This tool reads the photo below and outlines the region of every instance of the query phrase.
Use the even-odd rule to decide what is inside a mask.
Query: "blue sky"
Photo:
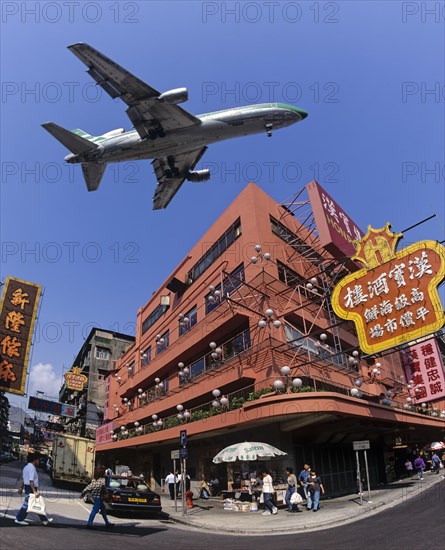
[[[2,101],[1,149],[2,165],[1,199],[2,281],[7,274],[43,284],[45,290],[32,358],[30,393],[42,388],[55,397],[63,369],[67,370],[92,325],[128,332],[133,330],[136,313],[211,224],[235,198],[249,180],[253,180],[278,201],[290,197],[315,177],[362,228],[370,224],[377,228],[389,221],[397,232],[436,212],[435,219],[406,234],[405,243],[423,239],[445,240],[444,149],[444,14],[427,12],[440,3],[392,2],[98,2],[66,3],[42,2],[3,2],[1,47]],[[210,183],[185,184],[165,211],[151,211],[155,181],[149,160],[109,167],[98,192],[88,194],[79,167],[64,166],[65,149],[39,126],[49,119],[67,128],[80,128],[95,136],[118,127],[131,128],[122,103],[97,92],[80,61],[65,48],[78,41],[89,43],[160,91],[186,86],[191,100],[183,106],[195,114],[252,103],[275,101],[295,104],[309,112],[309,117],[299,124],[275,133],[271,140],[262,134],[210,146],[198,169],[207,166],[215,173]]]

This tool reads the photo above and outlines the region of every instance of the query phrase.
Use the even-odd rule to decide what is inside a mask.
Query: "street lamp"
[[[262,247],[259,243],[254,247],[257,254],[257,255],[251,257],[250,260],[253,265],[257,264],[259,260],[260,261],[267,264],[271,259],[271,254],[268,252],[263,253],[262,251]]]
[[[286,365],[280,368],[280,374],[284,377],[285,381],[281,380],[282,379],[277,379],[273,382],[273,386],[276,392],[276,393],[280,393],[281,389],[284,387],[287,393],[291,393],[291,385],[289,380],[289,376],[291,372],[291,368]],[[292,386],[296,389],[301,388],[303,381],[299,378],[294,378],[292,381]]]
[[[214,389],[212,392],[214,399],[212,402],[212,406],[215,408],[221,407],[224,409],[228,408],[229,403],[229,399],[225,396],[221,396],[221,391],[218,389]]]
[[[276,314],[272,308],[268,308],[264,313],[266,319],[261,319],[258,323],[258,327],[262,329],[266,328],[266,326],[271,325],[275,328],[280,328],[282,324],[282,323],[276,316]]]

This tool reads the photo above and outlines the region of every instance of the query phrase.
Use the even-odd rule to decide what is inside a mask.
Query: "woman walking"
[[[319,510],[320,491],[324,495],[324,488],[320,477],[316,473],[315,471],[311,471],[310,476],[308,480],[308,484],[311,495],[312,503],[312,509],[314,513]]]
[[[87,528],[91,528],[96,514],[100,511],[101,514],[105,522],[106,528],[114,527],[114,524],[109,522],[104,502],[104,498],[106,491],[105,467],[99,467],[95,472],[93,481],[88,486],[84,488],[80,496],[82,499],[86,492],[91,492],[94,504],[87,523]]]
[[[278,511],[277,507],[274,504],[272,499],[274,491],[273,482],[272,478],[268,470],[263,470],[262,474],[263,476],[263,494],[264,504],[265,510],[262,515],[276,515]]]
[[[286,467],[287,481],[288,484],[285,496],[285,501],[288,507],[289,512],[301,512],[298,507],[298,504],[292,504],[291,499],[292,495],[294,494],[297,489],[297,480],[292,467]]]

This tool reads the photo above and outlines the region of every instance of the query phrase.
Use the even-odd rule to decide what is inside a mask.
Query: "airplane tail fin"
[[[89,191],[93,191],[97,190],[100,184],[106,168],[106,163],[90,162],[87,163],[82,163],[82,169],[84,177],[88,190]]]
[[[69,150],[74,154],[80,154],[98,147],[98,145],[87,139],[56,124],[52,122],[42,124],[42,127],[46,130]]]

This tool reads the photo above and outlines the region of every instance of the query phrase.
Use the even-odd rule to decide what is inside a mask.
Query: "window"
[[[163,335],[162,333],[161,337],[157,343],[157,355],[161,353],[163,351],[168,348],[169,344],[169,330],[167,330]]]
[[[168,305],[159,304],[154,310],[145,320],[142,325],[142,334],[143,334],[148,331],[149,328],[154,325],[155,322],[166,312],[169,307]]]
[[[145,367],[146,366],[150,363],[151,359],[151,346],[150,346],[142,353],[141,358],[141,367]]]
[[[111,355],[111,353],[109,349],[107,348],[96,346],[95,355],[96,358],[98,359],[105,360],[109,360]]]
[[[222,353],[218,360],[213,359],[210,352],[188,365],[189,373],[186,377],[180,377],[180,385],[183,385],[194,378],[212,369],[216,368],[226,361],[235,356],[250,348],[251,344],[250,333],[248,329],[242,332],[221,345]]]
[[[278,272],[278,277],[280,281],[284,282],[287,286],[294,287],[299,285],[303,286],[306,284],[306,280],[300,275],[294,271],[286,265],[278,260],[277,262]]]
[[[206,315],[212,311],[230,294],[245,281],[244,265],[241,264],[224,279],[222,283],[215,287],[215,290],[220,291],[219,297],[215,297],[214,293],[209,293],[205,298],[205,311]]]
[[[287,321],[285,321],[284,328],[287,342],[289,343],[289,347],[299,347],[307,351],[310,355],[315,356],[321,361],[331,364],[335,364],[341,367],[346,367],[347,365],[345,355],[342,353],[337,351],[326,343],[321,344],[321,343],[309,337],[305,337],[302,332]]]
[[[205,359],[206,358],[202,357],[197,361],[195,362],[190,365],[190,378],[193,378],[200,375],[201,374],[205,371]]]
[[[315,251],[313,249],[311,245],[307,243],[302,239],[295,234],[288,228],[282,224],[272,216],[270,216],[271,228],[273,233],[288,244],[297,252],[308,257],[312,260],[316,261],[317,260],[322,261],[323,257]]]
[[[179,321],[179,336],[181,336],[190,330],[197,322],[197,308],[196,304],[193,308],[183,315],[183,316]]]
[[[289,344],[289,347],[298,347],[305,350],[315,356],[319,356],[319,347],[313,339],[304,336],[302,332],[287,321],[286,320],[284,325],[286,340]]]
[[[187,275],[188,283],[191,284],[217,259],[227,250],[227,248],[242,234],[240,218],[239,217],[218,240],[200,259],[192,268]]]
[[[222,361],[227,360],[232,357],[239,354],[243,351],[251,347],[250,332],[247,330],[230,340],[222,346],[223,353],[222,354]]]

